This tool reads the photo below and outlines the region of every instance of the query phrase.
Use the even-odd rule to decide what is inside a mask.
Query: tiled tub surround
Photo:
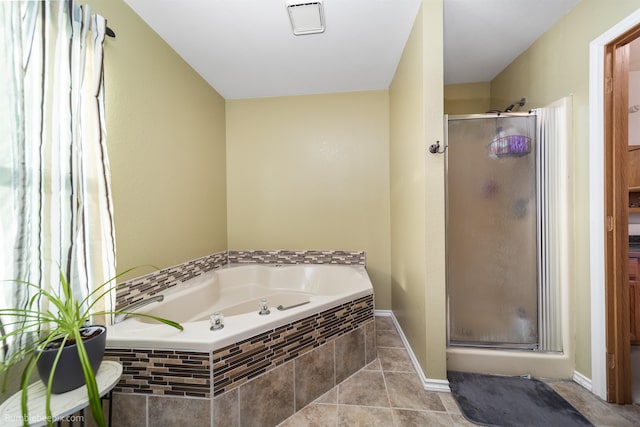
[[[214,394],[218,395],[235,388],[251,379],[330,341],[335,338],[359,329],[374,320],[373,294],[305,318],[292,324],[282,326],[217,350],[213,351],[213,382]],[[361,350],[365,351],[364,344]]]
[[[151,348],[108,347],[106,354],[107,359],[122,361],[124,368],[123,380],[116,386],[115,408],[133,407],[131,426],[147,422],[151,425],[179,425],[186,421],[200,425],[213,424],[213,395],[220,404],[233,401],[233,396],[240,396],[248,390],[255,396],[264,395],[262,400],[266,402],[273,396],[273,390],[257,390],[256,386],[290,371],[296,375],[284,383],[296,384],[296,391],[287,407],[297,410],[326,390],[375,358],[375,329],[373,321],[373,294],[369,294],[266,331],[256,336],[220,348],[214,347],[205,351],[195,350]],[[186,277],[194,271],[193,266],[189,273],[178,269],[155,276],[161,279],[155,282],[149,279],[130,281],[138,291],[144,285],[155,293],[168,289],[166,277]],[[224,254],[214,254],[191,263],[198,266],[199,274],[224,266]],[[257,426],[274,417],[266,406],[264,413],[252,411],[243,414],[242,425],[252,425],[251,413],[255,415]],[[326,259],[343,259],[345,252],[335,251],[339,258],[330,257]],[[252,256],[261,255],[273,251],[251,251]],[[332,365],[332,374],[327,377],[326,366]],[[282,251],[299,258],[300,252]],[[318,359],[322,369],[310,362]],[[279,264],[287,264],[278,253]],[[319,368],[322,372],[322,382],[317,377]],[[364,263],[364,254],[355,257]],[[309,251],[311,256],[317,256],[318,251]],[[218,410],[216,417],[222,416],[224,411]],[[144,411],[140,410],[139,404],[144,404]],[[190,418],[181,417],[175,414],[184,414]],[[222,420],[214,425],[225,425]],[[289,393],[285,384],[283,393]],[[130,421],[120,420],[125,425]],[[292,415],[286,410],[282,414]]]
[[[214,395],[214,413],[200,409],[197,424],[193,418],[175,420],[176,424],[186,421],[193,425],[209,425],[209,416],[214,417],[213,425],[271,426],[277,424],[376,358],[376,338],[372,295],[364,297],[229,346],[209,352],[195,352],[176,350],[107,348],[105,358],[123,363],[123,377],[114,390],[116,396],[114,400],[115,410],[124,416],[119,406],[126,407],[136,401],[144,403],[145,420],[151,425],[170,425],[175,410],[182,414],[185,405],[206,408]],[[138,408],[130,417],[138,417],[142,408]],[[140,400],[140,395],[149,395],[149,399]]]
[[[342,381],[349,377],[377,358],[375,324],[373,318],[360,327],[329,341],[286,362],[267,372],[221,394],[216,393],[213,402],[213,425],[217,427],[232,427],[247,426],[266,427],[275,426],[333,388]]]

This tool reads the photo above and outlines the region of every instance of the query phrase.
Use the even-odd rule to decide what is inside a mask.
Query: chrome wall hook
[[[431,145],[429,148],[429,152],[433,154],[441,154],[445,152],[448,146],[446,144],[442,150],[440,150],[440,142],[438,141],[436,141],[436,143]]]

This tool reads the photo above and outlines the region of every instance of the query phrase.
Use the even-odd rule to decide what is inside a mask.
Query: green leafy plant
[[[95,375],[91,366],[81,333],[82,328],[88,326],[90,319],[95,316],[115,314],[126,314],[134,316],[148,317],[180,330],[184,329],[179,323],[155,316],[134,312],[105,310],[93,312],[97,303],[116,287],[115,280],[136,268],[132,268],[121,273],[99,286],[81,300],[75,298],[68,280],[60,268],[60,291],[54,291],[33,283],[20,280],[12,280],[30,288],[34,291],[25,308],[0,308],[0,317],[10,317],[12,321],[3,325],[16,327],[13,331],[0,335],[0,342],[4,343],[13,338],[36,335],[34,339],[22,339],[0,364],[0,371],[4,376],[2,390],[6,390],[7,381],[9,370],[26,359],[20,382],[22,391],[21,402],[23,425],[27,427],[29,419],[27,401],[29,381],[43,349],[54,343],[60,343],[46,387],[46,414],[49,426],[53,426],[53,421],[50,404],[54,374],[64,348],[68,344],[76,344],[77,352],[86,383],[88,399],[94,419],[100,427],[106,426]],[[47,310],[38,310],[38,301],[47,300]]]

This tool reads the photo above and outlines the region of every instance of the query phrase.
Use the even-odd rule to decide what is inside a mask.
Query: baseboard
[[[584,375],[577,371],[574,371],[573,377],[573,381],[575,382],[590,392],[592,392],[592,380]]]
[[[449,384],[448,380],[432,379],[426,377],[406,337],[395,316],[391,310],[374,310],[375,316],[386,317],[390,317],[392,320],[407,351],[413,365],[425,390],[439,392],[450,392]]]

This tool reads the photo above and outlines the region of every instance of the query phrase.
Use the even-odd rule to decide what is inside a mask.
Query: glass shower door
[[[536,348],[538,341],[538,316],[536,166],[536,118],[531,115],[504,116],[500,117],[475,115],[448,117],[447,182],[447,277],[450,345],[464,345],[518,348]]]

